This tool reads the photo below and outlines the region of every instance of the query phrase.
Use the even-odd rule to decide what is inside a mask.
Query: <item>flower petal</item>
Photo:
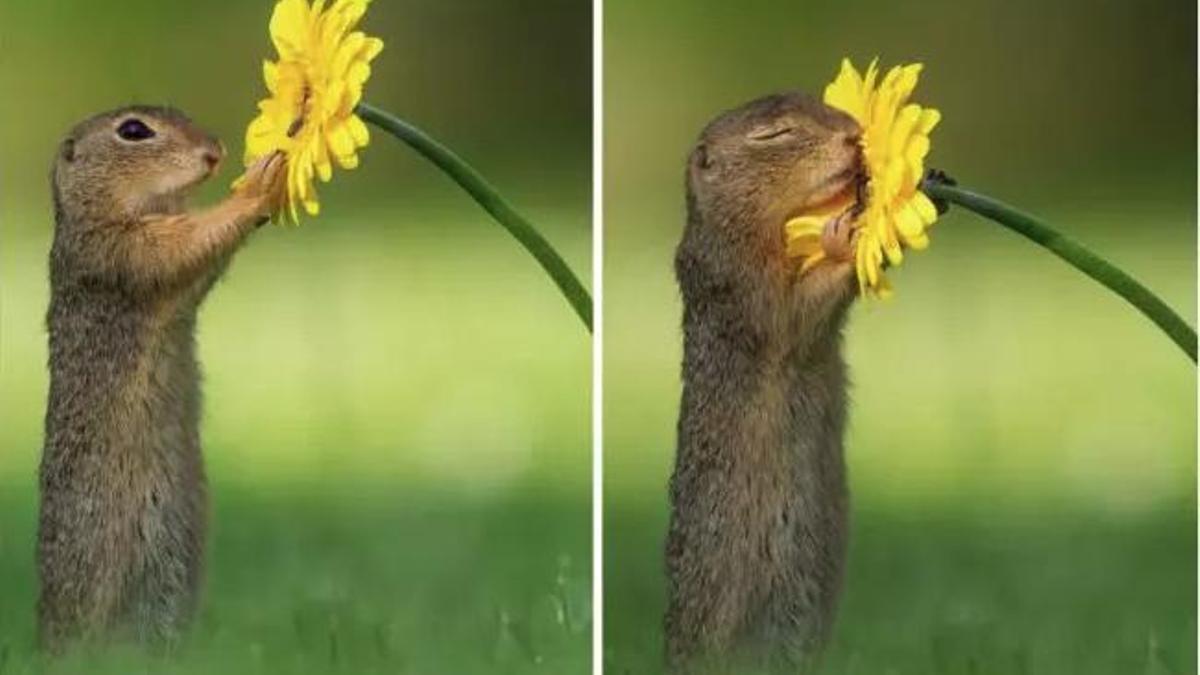
[[[834,81],[826,87],[823,98],[825,103],[843,111],[860,121],[865,118],[865,99],[863,95],[863,79],[848,59],[843,59],[839,72]]]
[[[941,115],[939,111],[935,109],[925,108],[922,112],[919,128],[920,133],[928,135],[940,121]]]
[[[914,194],[911,203],[914,208],[917,212],[925,225],[931,225],[937,220],[938,216],[937,208],[924,192],[918,190]]]
[[[279,55],[284,58],[301,58],[306,45],[310,20],[310,9],[308,3],[303,0],[281,0],[276,4],[269,23],[270,36]]]
[[[356,145],[361,148],[367,146],[370,140],[370,134],[368,129],[364,122],[356,115],[351,115],[347,120],[347,127]]]
[[[799,274],[804,274],[828,257],[826,255],[822,250],[805,259],[799,270]]]

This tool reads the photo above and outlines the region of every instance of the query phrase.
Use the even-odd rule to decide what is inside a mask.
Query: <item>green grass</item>
[[[78,655],[46,665],[34,651],[33,620],[34,585],[32,547],[36,515],[31,489],[6,486],[0,506],[4,513],[0,550],[0,673],[437,673],[547,673],[586,672],[590,656],[590,562],[586,499],[566,499],[529,488],[520,495],[499,499],[469,500],[404,488],[385,492],[342,480],[335,486],[315,484],[254,490],[220,483],[213,486],[215,506],[206,598],[199,620],[178,654],[163,659],[121,649]]]
[[[1196,672],[1196,523],[1193,503],[1132,519],[1103,519],[1089,513],[1051,507],[1024,513],[1010,502],[972,512],[897,513],[895,509],[859,508],[855,511],[847,584],[835,636],[823,672],[833,674],[870,674],[919,675],[972,673],[1005,675],[1116,674],[1168,675]],[[614,510],[608,510],[609,535],[605,539],[606,672],[616,675],[656,672],[661,668],[661,623],[663,596],[661,546],[665,530],[664,509]]]

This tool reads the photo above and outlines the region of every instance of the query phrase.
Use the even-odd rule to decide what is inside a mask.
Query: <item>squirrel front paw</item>
[[[855,258],[855,250],[854,246],[857,236],[857,229],[854,224],[858,214],[853,208],[829,220],[824,227],[821,238],[821,245],[826,257],[831,261],[844,263],[853,262]]]
[[[238,194],[253,201],[257,214],[265,218],[269,217],[281,208],[284,188],[283,181],[285,177],[286,158],[282,151],[276,151],[260,158],[246,170],[236,183],[236,190]]]

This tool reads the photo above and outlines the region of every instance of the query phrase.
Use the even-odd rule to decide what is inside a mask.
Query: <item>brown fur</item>
[[[195,610],[202,574],[207,502],[200,446],[200,376],[194,338],[197,309],[232,252],[271,209],[281,161],[275,156],[250,170],[247,185],[212,210],[185,213],[182,203],[188,191],[211,175],[224,152],[217,140],[195,127],[185,115],[170,108],[133,106],[94,116],[76,126],[60,146],[52,174],[56,226],[49,260],[51,300],[48,312],[50,386],[40,475],[41,507],[37,555],[41,586],[38,608],[40,642],[52,652],[79,638],[123,637],[145,642],[161,642],[177,636]],[[115,135],[119,123],[135,116],[156,132],[153,139],[129,142]]]
[[[684,361],[676,463],[671,485],[671,520],[667,543],[668,607],[665,622],[668,663],[679,669],[738,664],[810,666],[830,632],[840,589],[847,537],[847,493],[842,447],[846,402],[846,374],[840,351],[842,326],[855,292],[852,264],[834,255],[801,277],[785,253],[784,223],[789,217],[854,187],[859,178],[858,126],[852,119],[801,93],[763,98],[718,117],[706,128],[691,155],[688,172],[688,221],[676,254],[676,273],[683,299]]]

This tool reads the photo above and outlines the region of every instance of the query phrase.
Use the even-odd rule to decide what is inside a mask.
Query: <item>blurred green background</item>
[[[1196,670],[1196,383],[1194,366],[1165,336],[1118,299],[1026,240],[968,213],[954,210],[935,226],[929,251],[912,254],[892,276],[898,294],[892,302],[863,301],[852,312],[846,348],[854,382],[847,451],[854,504],[850,568],[829,673],[1188,673]],[[917,99],[943,112],[929,162],[970,186],[1039,214],[1147,283],[1194,325],[1196,316],[1196,7],[1185,1],[1112,2],[811,0],[792,3],[605,0],[605,165],[605,659],[613,673],[651,673],[661,664],[662,546],[679,390],[680,307],[670,265],[683,220],[683,167],[690,145],[704,124],[721,111],[770,92],[799,88],[819,95],[845,55],[861,67],[876,54],[887,64],[925,62]]]
[[[321,187],[323,214],[296,229],[266,228],[254,237],[202,310],[198,340],[206,375],[205,443],[215,513],[205,609],[181,659],[144,667],[130,654],[87,655],[56,670],[186,672],[583,672],[590,659],[590,339],[565,301],[529,256],[451,182],[399,142],[377,130],[358,168]],[[35,484],[46,386],[43,314],[47,299],[45,261],[52,226],[47,176],[57,139],[79,118],[133,101],[176,104],[225,141],[231,159],[196,201],[218,200],[239,170],[243,132],[263,91],[260,61],[273,56],[267,32],[271,1],[191,3],[6,0],[0,6],[0,400],[0,673],[33,671]],[[590,279],[590,4],[582,0],[376,0],[363,25],[387,42],[367,89],[367,99],[423,127],[466,157],[547,234],[583,279]]]

